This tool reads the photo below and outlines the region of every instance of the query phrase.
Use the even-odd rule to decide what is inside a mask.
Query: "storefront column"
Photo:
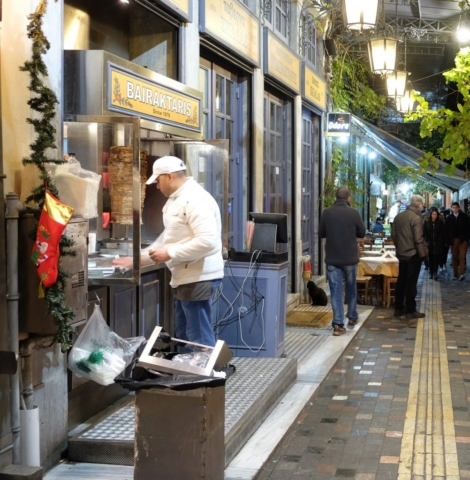
[[[200,56],[199,39],[199,11],[198,0],[192,0],[193,4],[193,15],[192,22],[190,23],[183,24],[179,30],[180,40],[180,60],[179,71],[180,69],[179,81],[187,86],[197,89],[199,89],[199,60]]]
[[[295,292],[302,292],[303,288],[303,281],[301,276],[302,268],[302,236],[301,232],[302,200],[302,98],[298,94],[294,99],[294,124],[295,126],[293,142],[294,146],[294,191],[293,195],[295,218],[295,237],[296,241],[295,250],[297,254],[297,266],[296,270],[298,273],[295,280]]]
[[[19,70],[26,60],[31,59],[31,42],[27,36],[28,17],[35,9],[39,2],[19,2],[12,0],[3,1],[2,16],[2,30],[1,83],[3,130],[3,144],[4,172],[7,177],[5,183],[5,192],[12,191],[19,194],[21,186],[22,158],[29,156],[30,152],[30,144],[34,139],[33,128],[25,122],[32,112],[26,102],[30,97],[28,86],[30,79],[28,74]],[[50,49],[44,57],[49,73],[49,85],[54,91],[60,101],[62,86],[62,29],[56,27],[62,24],[62,16],[63,6],[62,2],[53,2],[48,2],[47,12],[43,19],[43,30],[51,45]],[[59,149],[61,134],[60,106],[58,106],[55,126],[57,130],[58,143]]]
[[[253,203],[252,207],[254,211],[263,212],[263,186],[264,152],[264,76],[261,69],[254,69],[253,80],[253,157],[252,161],[253,169],[252,173],[254,180],[252,183],[254,189],[253,196]]]
[[[4,184],[5,192],[23,193],[23,198],[30,194],[31,188],[25,188],[26,192],[21,192],[21,178],[25,170],[22,165],[22,158],[30,156],[30,145],[35,139],[33,127],[26,123],[26,119],[31,116],[31,109],[26,103],[31,94],[28,89],[30,78],[28,74],[19,70],[26,60],[31,60],[31,42],[27,36],[28,16],[34,12],[39,2],[7,0],[2,4],[2,33],[1,77],[3,156],[4,172],[7,177]],[[58,344],[53,346],[33,352],[33,364],[38,367],[34,370],[34,404],[39,406],[41,429],[40,433],[41,451],[41,461],[44,467],[48,468],[58,462],[67,445],[67,375],[65,355],[61,353]],[[50,44],[50,51],[43,57],[48,69],[49,77],[46,83],[51,87],[60,101],[62,97],[62,30],[63,2],[48,1],[47,11],[43,18],[43,31]],[[50,158],[61,158],[61,147],[62,129],[61,122],[61,105],[56,106],[57,115],[53,124],[57,131],[57,151],[49,152]],[[33,166],[28,176],[37,175],[37,169]]]

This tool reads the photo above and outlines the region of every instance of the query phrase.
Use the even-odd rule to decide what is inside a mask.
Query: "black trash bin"
[[[220,480],[224,479],[225,455],[224,430],[225,406],[225,385],[213,386],[209,384],[195,389],[181,390],[154,388],[136,391],[135,447],[134,454],[135,480],[173,479],[182,480]]]
[[[207,368],[172,362],[169,358],[151,356],[153,346],[160,334],[161,327],[156,327],[138,362],[133,364],[127,372],[129,378],[117,377],[116,382],[120,383],[123,387],[136,392],[135,410],[136,414],[135,421],[134,480],[223,480],[225,464],[225,381],[234,371],[235,367],[227,364],[232,355],[225,342],[218,341],[215,347],[206,347],[211,353]],[[225,372],[226,378],[210,376],[214,367]],[[168,372],[173,373],[165,376],[158,372]]]

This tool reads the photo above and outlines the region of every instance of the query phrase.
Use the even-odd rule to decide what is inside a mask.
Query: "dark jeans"
[[[440,264],[441,267],[445,267],[447,263],[447,261],[449,250],[449,246],[444,246],[443,248]]]
[[[442,257],[442,256],[441,252],[437,254],[429,254],[429,275],[433,275],[437,274],[439,265]]]
[[[416,306],[417,284],[422,262],[422,259],[417,255],[415,255],[406,261],[402,260],[399,261],[399,271],[395,294],[395,309],[403,311],[405,304],[405,296],[406,298],[406,313],[412,313],[416,311]]]
[[[333,311],[333,316],[332,325],[337,325],[344,326],[344,309],[343,286],[343,278],[345,281],[345,285],[348,309],[347,310],[347,319],[354,321],[358,320],[357,305],[357,286],[356,282],[357,270],[357,265],[337,266],[327,264],[327,276],[330,289],[331,302]]]

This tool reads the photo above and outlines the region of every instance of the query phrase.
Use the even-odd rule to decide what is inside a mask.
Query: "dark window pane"
[[[225,138],[224,133],[224,119],[218,116],[216,117],[215,134],[215,138],[217,139],[221,139]]]
[[[232,95],[232,91],[234,87],[233,82],[229,81],[226,81],[226,96],[225,109],[225,113],[230,116],[231,114]]]
[[[224,110],[224,95],[223,91],[224,83],[224,79],[220,75],[216,75],[216,82],[215,103],[215,108],[216,112],[223,112]]]

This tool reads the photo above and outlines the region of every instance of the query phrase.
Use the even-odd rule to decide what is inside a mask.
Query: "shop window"
[[[286,135],[285,108],[282,101],[268,94],[264,100],[264,172],[263,179],[264,211],[271,213],[287,213],[287,201],[286,162],[287,154]]]
[[[316,66],[317,46],[317,33],[316,24],[314,18],[310,15],[306,15],[308,16],[303,16],[302,21],[301,43],[302,53],[302,57],[314,66]]]
[[[243,245],[243,226],[241,217],[243,209],[243,196],[239,193],[243,191],[242,166],[240,148],[240,136],[242,117],[239,102],[239,79],[236,75],[219,67],[211,62],[204,61],[200,68],[199,81],[199,89],[204,92],[203,107],[203,131],[205,139],[229,139],[229,181],[228,204],[228,246],[240,250]]]
[[[290,12],[291,4],[290,0],[261,0],[261,14],[265,23],[272,27],[273,31],[277,33],[287,44],[289,40],[289,34]]]
[[[178,48],[178,26],[167,21],[154,12],[132,0],[128,3],[111,0],[64,0],[64,50],[104,50],[115,55],[173,79],[177,80]]]

